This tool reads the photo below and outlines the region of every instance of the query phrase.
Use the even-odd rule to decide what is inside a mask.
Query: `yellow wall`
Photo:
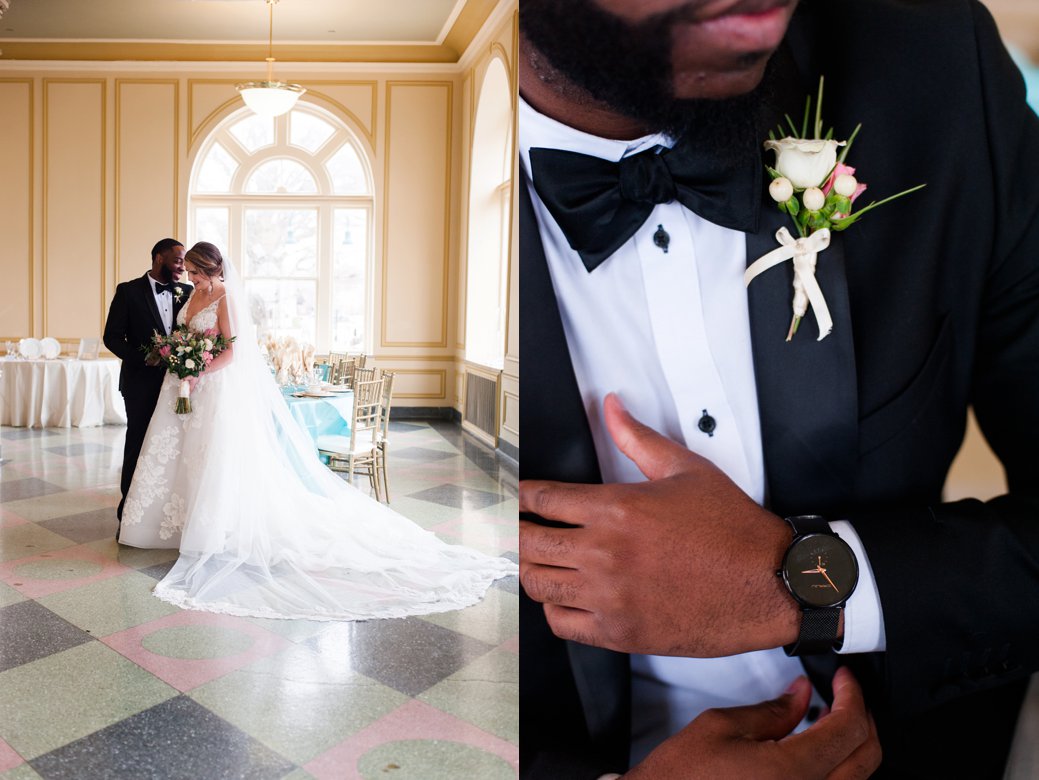
[[[157,239],[169,235],[187,240],[187,199],[191,166],[206,134],[242,104],[233,85],[256,77],[256,65],[176,67],[150,64],[34,63],[19,71],[17,63],[0,73],[0,234],[5,239],[0,261],[5,290],[0,306],[0,342],[31,335],[69,340],[100,334],[116,284],[144,273],[150,266],[149,249]],[[309,88],[304,98],[340,116],[367,146],[375,179],[374,274],[375,365],[399,371],[394,393],[401,406],[460,407],[457,378],[463,357],[458,327],[464,302],[464,262],[459,257],[465,234],[462,188],[468,173],[469,114],[463,108],[463,86],[475,66],[463,59],[459,64],[373,66],[362,71],[310,66],[302,74],[281,63],[279,73]],[[481,59],[491,40],[505,39],[512,57],[515,2],[508,13],[494,15],[471,45],[468,60]]]
[[[461,152],[464,175],[460,188],[461,218],[458,232],[462,239],[458,255],[458,268],[455,274],[454,293],[462,304],[457,308],[454,325],[455,345],[461,362],[456,373],[454,389],[455,407],[461,408],[464,385],[464,365],[466,322],[465,302],[467,273],[466,237],[468,233],[467,205],[469,201],[468,173],[471,159],[471,148],[477,108],[476,102],[488,67],[495,58],[501,60],[509,77],[512,94],[512,124],[513,156],[515,160],[517,78],[518,18],[515,12],[511,18],[498,25],[488,37],[474,43],[462,61],[465,68],[461,78],[461,111],[463,116]],[[505,358],[499,390],[498,409],[498,437],[513,447],[519,448],[519,393],[518,266],[519,262],[516,187],[519,169],[514,166],[512,177],[512,223],[510,227],[511,245],[508,279]]]

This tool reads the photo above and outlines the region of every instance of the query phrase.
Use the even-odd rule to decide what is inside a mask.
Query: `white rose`
[[[213,347],[213,343],[210,339],[206,338],[203,344],[204,351],[212,351]]]
[[[190,369],[194,369],[195,365],[195,362],[190,358],[189,358],[185,360],[184,364],[186,368]]]
[[[836,164],[837,147],[845,145],[844,141],[826,140],[805,140],[787,137],[778,141],[769,140],[765,142],[765,148],[774,150],[776,154],[775,168],[799,190],[822,185],[826,177]]]

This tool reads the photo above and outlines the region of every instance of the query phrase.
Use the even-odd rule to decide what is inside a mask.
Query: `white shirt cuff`
[[[836,652],[843,654],[886,651],[886,640],[881,603],[874,576],[864,546],[850,522],[846,521],[833,521],[829,523],[831,530],[849,545],[858,562],[859,576],[857,587],[847,602],[844,612],[844,629],[843,646]]]

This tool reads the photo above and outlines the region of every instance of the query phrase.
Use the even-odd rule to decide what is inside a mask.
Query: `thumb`
[[[716,712],[725,715],[729,736],[758,741],[778,740],[789,735],[800,722],[806,713],[811,696],[811,685],[805,676],[800,676],[791,685],[785,693],[777,698],[757,704],[723,709]]]
[[[615,393],[608,393],[604,400],[604,418],[608,432],[619,450],[636,464],[645,477],[650,480],[660,479],[671,476],[681,470],[682,465],[690,456],[697,457],[683,446],[673,441],[635,419],[628,411]]]

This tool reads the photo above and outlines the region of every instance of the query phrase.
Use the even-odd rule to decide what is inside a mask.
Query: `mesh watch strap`
[[[799,635],[797,640],[793,643],[784,647],[786,654],[791,656],[824,653],[832,650],[837,636],[841,607],[803,608]]]

